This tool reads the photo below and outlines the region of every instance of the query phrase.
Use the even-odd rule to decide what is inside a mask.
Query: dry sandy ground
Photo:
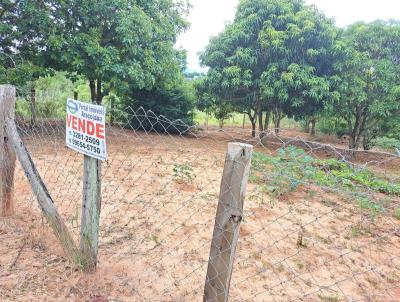
[[[206,137],[197,138],[165,136],[115,129],[110,131],[109,152],[110,158],[103,166],[103,197],[98,272],[89,276],[75,269],[65,258],[59,245],[41,216],[28,184],[18,167],[15,186],[16,214],[9,218],[0,218],[0,301],[89,301],[93,302],[118,301],[201,301],[212,233],[227,142],[236,134],[212,132]],[[395,218],[392,210],[372,220],[355,205],[332,193],[328,193],[310,185],[284,196],[274,203],[260,191],[256,184],[249,184],[245,206],[245,218],[242,225],[229,301],[400,301],[400,221]],[[39,131],[25,140],[51,194],[76,240],[79,232],[82,183],[82,157],[64,148],[63,139]],[[174,179],[173,170],[175,164],[188,164],[192,169],[193,181],[185,183]],[[397,171],[400,162],[390,162],[391,171]],[[299,234],[303,234],[303,246],[297,246]],[[390,209],[400,206],[397,199]]]

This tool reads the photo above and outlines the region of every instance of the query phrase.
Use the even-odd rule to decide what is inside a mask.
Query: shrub
[[[391,151],[400,150],[400,140],[394,138],[384,137],[380,137],[373,140],[373,145],[389,151]]]
[[[174,164],[173,173],[174,179],[179,183],[191,183],[194,179],[193,173],[193,169],[187,164]]]
[[[190,128],[194,123],[193,119],[194,105],[193,97],[187,87],[182,84],[170,89],[162,88],[158,88],[149,91],[145,90],[139,91],[134,93],[134,99],[130,101],[125,101],[125,104],[133,108],[142,108],[143,115],[134,115],[130,117],[128,121],[131,127],[138,130],[155,131],[161,133],[172,133],[183,134],[187,133]]]
[[[349,130],[347,124],[343,119],[335,117],[323,117],[318,120],[317,126],[317,130],[322,133],[332,135],[336,135],[337,137],[341,137],[345,134],[348,134]]]

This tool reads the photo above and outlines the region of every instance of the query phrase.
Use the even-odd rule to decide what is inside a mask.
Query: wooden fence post
[[[37,121],[36,114],[36,92],[35,88],[32,88],[31,91],[30,99],[31,115],[31,127],[37,126],[36,125],[36,119]]]
[[[239,143],[230,143],[228,147],[222,180],[219,199],[210,253],[204,295],[204,301],[226,302],[228,300],[229,290],[240,226],[243,216],[243,208],[246,189],[250,169],[253,146]]]
[[[95,271],[97,263],[100,214],[101,208],[101,161],[84,155],[84,169],[83,192],[83,199],[81,223],[80,243],[80,247],[83,260],[83,267],[85,271],[90,272]]]
[[[14,214],[13,196],[14,175],[16,156],[7,136],[5,122],[8,117],[14,118],[15,110],[16,92],[15,87],[8,85],[0,85],[0,216],[6,216]]]
[[[58,212],[54,203],[42,179],[35,166],[31,157],[19,135],[14,119],[8,118],[6,121],[6,133],[29,182],[36,197],[42,211],[54,233],[59,240],[64,250],[69,258],[74,261],[77,265],[81,265],[81,260],[80,253],[66,226]]]

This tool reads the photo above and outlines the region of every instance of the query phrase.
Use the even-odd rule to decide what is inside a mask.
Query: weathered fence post
[[[82,257],[84,270],[88,272],[96,270],[98,250],[99,225],[101,206],[101,162],[97,159],[86,156],[84,156],[84,171],[82,216],[81,221],[80,246]]]
[[[14,209],[12,197],[13,193],[14,175],[16,156],[14,151],[9,142],[9,139],[7,135],[5,122],[7,117],[14,118],[16,94],[15,87],[8,85],[0,85],[0,216],[7,216],[13,214]]]
[[[31,91],[30,99],[31,115],[31,125],[32,127],[36,126],[36,119],[37,121],[36,114],[36,92],[35,88],[32,88]]]
[[[219,200],[214,229],[210,253],[204,295],[204,301],[226,302],[228,298],[230,284],[239,232],[240,224],[243,217],[243,208],[246,189],[250,169],[253,146],[239,143],[229,143],[221,185]]]
[[[9,117],[10,118],[6,118],[6,133],[21,165],[36,197],[40,207],[55,235],[59,240],[68,257],[73,260],[76,264],[81,265],[81,260],[80,253],[66,226],[58,212],[56,207],[42,179],[35,166],[31,157],[19,135],[14,119]]]

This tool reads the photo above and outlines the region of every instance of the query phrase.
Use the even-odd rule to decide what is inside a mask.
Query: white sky
[[[226,24],[234,19],[235,11],[239,0],[190,0],[192,7],[189,19],[191,26],[188,31],[180,36],[175,47],[187,49],[188,53],[188,69],[200,71],[203,69],[199,66],[198,53],[204,50],[208,43],[210,37],[214,36],[223,30]],[[378,19],[400,19],[400,0],[305,0],[309,4],[314,4],[329,17],[333,17],[336,21],[337,25],[342,27],[357,21],[372,21]]]

